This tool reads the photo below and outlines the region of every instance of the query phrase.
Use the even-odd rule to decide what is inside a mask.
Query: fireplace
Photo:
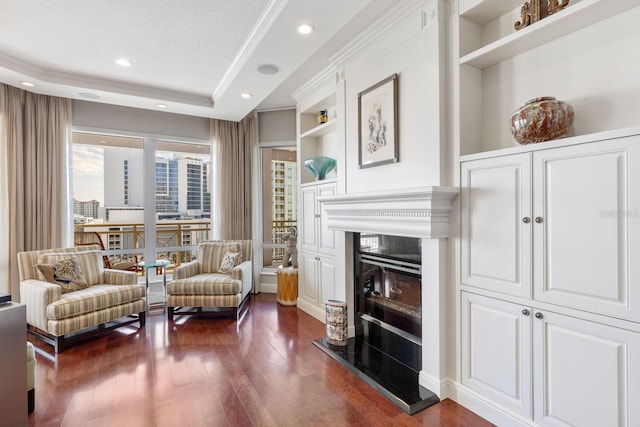
[[[344,287],[349,315],[349,337],[347,346],[340,347],[329,345],[324,337],[313,341],[316,345],[408,413],[414,413],[438,401],[449,374],[448,360],[444,356],[452,331],[442,301],[451,297],[451,288],[447,276],[449,217],[458,190],[450,187],[424,187],[413,189],[346,194],[320,197],[321,208],[326,212],[328,228],[345,232],[345,283],[336,283],[336,288]]]
[[[363,322],[372,322],[385,329],[418,344],[421,344],[421,254],[420,239],[407,237],[360,233],[354,233],[355,278],[354,297],[356,316],[356,324]]]

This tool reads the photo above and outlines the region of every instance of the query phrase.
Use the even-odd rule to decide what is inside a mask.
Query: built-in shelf
[[[510,34],[494,42],[461,57],[460,63],[483,69],[524,52],[549,42],[629,9],[640,4],[640,0],[583,0],[575,4],[571,4],[564,10],[541,20],[519,31]],[[473,16],[479,16],[486,20],[486,11],[502,11],[504,6],[496,10],[487,8],[500,2],[496,1],[483,1],[484,9],[480,9],[481,14],[477,15],[469,13]]]
[[[625,128],[574,136],[538,143],[523,145],[477,153],[461,155],[459,160],[462,162],[515,154],[576,145],[592,142],[616,139],[636,135],[640,135],[640,127]]]
[[[327,178],[329,179],[309,181],[311,182],[309,182],[301,183],[301,188],[304,187],[312,186],[320,184],[334,183],[338,180],[335,178]]]
[[[525,0],[486,0],[482,1],[478,0],[460,0],[460,10],[459,12],[460,16],[478,25],[482,26],[493,20],[497,17],[507,13],[522,5]]]
[[[336,130],[337,118],[331,118],[325,123],[319,125],[301,134],[299,138],[314,137],[319,137]]]

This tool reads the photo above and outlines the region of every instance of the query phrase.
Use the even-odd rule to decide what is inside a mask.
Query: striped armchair
[[[252,283],[251,240],[226,240],[224,241],[206,241],[199,244],[196,259],[190,262],[175,268],[173,272],[173,280],[167,284],[167,310],[169,320],[173,320],[174,315],[183,314],[196,314],[206,312],[212,313],[227,312],[232,313],[237,321],[243,311],[251,295]]]
[[[95,335],[126,324],[140,321],[140,327],[144,326],[146,317],[146,288],[144,284],[138,284],[136,272],[104,269],[101,250],[98,244],[80,247],[21,252],[17,255],[20,279],[20,300],[26,305],[28,330],[54,346],[56,353],[62,352],[70,342],[86,338],[86,334],[76,334],[79,330]],[[53,269],[49,276],[43,266],[61,265],[60,261],[72,259],[79,265],[77,272],[81,272],[81,285],[70,287],[66,280],[60,278],[60,270]]]

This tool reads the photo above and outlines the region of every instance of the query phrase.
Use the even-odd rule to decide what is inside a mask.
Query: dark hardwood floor
[[[104,337],[75,346],[56,356],[50,346],[33,337],[29,338],[37,348],[35,410],[29,417],[29,426],[307,426],[487,426],[491,424],[448,399],[410,417],[312,344],[311,340],[325,335],[324,325],[296,308],[277,305],[274,294],[262,294],[254,297],[245,316],[238,326],[230,319],[180,317],[170,324],[162,314],[149,314],[144,330],[126,326]]]

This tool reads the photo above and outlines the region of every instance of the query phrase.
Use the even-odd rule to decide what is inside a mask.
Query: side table
[[[142,261],[138,263],[138,266],[144,269],[145,273],[145,281],[147,292],[147,312],[149,312],[155,308],[160,308],[164,312],[165,305],[166,301],[166,268],[170,263],[170,261],[158,259],[154,261]],[[149,296],[151,294],[149,291],[149,270],[155,268],[161,268],[162,272],[163,280],[163,285],[162,302],[151,302]]]
[[[282,305],[292,306],[296,305],[298,294],[298,269],[293,267],[285,267],[279,266],[276,273],[277,277],[277,302]]]

